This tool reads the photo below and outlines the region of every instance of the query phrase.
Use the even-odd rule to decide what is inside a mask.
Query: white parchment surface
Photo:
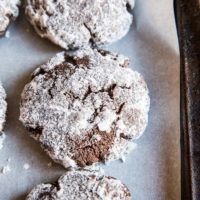
[[[143,74],[150,90],[151,106],[149,117],[149,124],[143,136],[136,142],[138,147],[127,158],[125,163],[117,161],[104,167],[106,174],[119,178],[129,187],[134,200],[176,200],[180,199],[180,167],[179,122],[179,56],[173,9],[173,0],[136,0],[136,6],[134,12],[135,21],[128,35],[119,42],[107,47],[108,49],[127,55],[131,60],[131,67]],[[41,149],[39,145],[28,136],[25,129],[18,120],[19,112],[19,108],[20,94],[24,86],[30,79],[30,73],[35,69],[37,65],[41,64],[58,52],[63,50],[46,40],[40,38],[33,30],[27,22],[23,14],[23,8],[21,14],[13,25],[9,28],[10,38],[0,38],[0,77],[7,92],[8,108],[8,112],[7,121],[5,129],[6,139],[4,143],[4,147],[0,152],[0,168],[9,164],[11,171],[5,174],[0,174],[0,200],[23,200],[32,187],[42,182],[50,182],[56,180],[66,169],[54,163],[51,168],[47,165],[51,161]],[[25,164],[29,165],[30,169],[23,169]]]

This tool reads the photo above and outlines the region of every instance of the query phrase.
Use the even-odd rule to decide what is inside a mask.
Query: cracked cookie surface
[[[78,166],[82,167],[96,163],[119,159],[130,151],[132,147],[132,139],[137,139],[144,131],[148,121],[149,101],[148,90],[142,76],[138,73],[128,68],[128,59],[121,55],[117,55],[106,51],[88,48],[83,48],[71,53],[63,52],[58,54],[53,58],[35,70],[32,77],[32,81],[26,85],[21,96],[20,119],[25,126],[30,130],[30,135],[41,143],[42,147],[54,161],[60,163],[66,167],[74,167]]]
[[[96,171],[89,171],[83,170],[85,171],[72,171],[65,174],[59,179],[57,183],[51,184],[41,184],[37,186],[31,191],[26,200],[84,200],[103,200],[101,199],[108,200],[131,200],[131,195],[127,187],[120,181],[116,179],[111,177],[107,177]]]
[[[20,0],[1,0],[0,3],[0,36],[4,35],[10,23],[18,16],[19,12],[18,6],[20,5]]]
[[[66,49],[79,47],[90,44],[97,45],[101,45],[110,43],[116,41],[125,36],[129,29],[132,22],[132,15],[128,12],[133,8],[134,4],[133,0],[65,0],[67,1],[59,0],[28,0],[26,11],[29,20],[38,34],[43,38],[47,38],[56,44]]]
[[[1,81],[0,83],[0,133],[3,129],[4,125],[6,116],[7,104],[5,98],[6,100],[6,95],[5,91],[2,86]],[[1,132],[0,135],[1,137]]]

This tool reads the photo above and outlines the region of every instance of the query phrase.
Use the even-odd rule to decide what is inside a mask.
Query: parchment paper
[[[118,161],[112,163],[105,167],[105,173],[121,179],[129,188],[132,194],[134,200],[176,200],[180,199],[180,162],[179,139],[179,57],[173,10],[172,0],[137,0],[134,12],[135,20],[128,35],[119,42],[106,48],[129,56],[131,60],[131,67],[143,74],[150,90],[151,103],[151,107],[149,115],[149,125],[141,139],[137,141],[138,147],[127,158],[125,163]],[[23,200],[28,192],[36,185],[43,182],[50,182],[56,180],[66,169],[56,164],[51,167],[46,166],[51,161],[41,149],[39,145],[28,136],[25,129],[18,120],[20,94],[24,86],[30,79],[30,73],[40,64],[46,61],[61,49],[48,41],[40,38],[33,30],[25,19],[22,8],[21,15],[9,30],[10,32],[10,38],[6,38],[0,39],[0,77],[7,92],[8,98],[8,113],[5,131],[7,137],[3,148],[0,152],[0,167],[10,164],[11,172],[0,175],[0,200]],[[25,162],[31,166],[28,170],[22,169]],[[10,162],[6,161],[10,157]]]

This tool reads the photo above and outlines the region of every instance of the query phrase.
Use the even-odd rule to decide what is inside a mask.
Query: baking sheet
[[[136,6],[134,11],[135,21],[128,35],[119,42],[107,47],[109,49],[123,54],[131,58],[131,67],[143,74],[150,90],[151,103],[151,107],[149,115],[149,124],[143,136],[137,142],[137,147],[127,158],[125,163],[118,161],[112,163],[104,167],[106,174],[119,178],[128,186],[132,194],[134,200],[175,200],[180,199],[180,166],[179,133],[179,56],[173,11],[173,0],[147,0],[149,1],[136,0]],[[61,166],[54,163],[52,167],[48,167],[48,163],[51,161],[41,149],[38,143],[29,138],[25,129],[18,120],[19,112],[19,108],[20,94],[24,86],[30,79],[30,73],[39,65],[47,60],[62,49],[45,40],[41,39],[32,29],[25,19],[22,8],[21,15],[9,30],[10,34],[9,38],[0,39],[0,77],[7,92],[8,108],[8,113],[5,131],[7,137],[4,143],[4,147],[0,152],[0,168],[9,164],[11,171],[5,174],[0,174],[0,200],[23,200],[28,192],[36,185],[42,182],[50,182],[55,180],[66,170]],[[31,166],[27,171],[23,167],[27,163]]]

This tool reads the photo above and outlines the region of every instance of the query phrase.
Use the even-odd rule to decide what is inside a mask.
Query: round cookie
[[[33,74],[32,81],[26,85],[21,96],[20,119],[25,126],[31,131],[30,135],[41,143],[42,147],[54,161],[60,163],[66,167],[84,166],[99,162],[109,161],[120,158],[129,152],[133,146],[131,140],[139,137],[144,131],[148,121],[149,101],[148,90],[142,76],[138,73],[128,68],[128,59],[121,55],[117,55],[106,51],[87,48],[83,48],[71,53],[61,52],[49,61],[38,68]]]
[[[44,38],[48,38],[50,40],[54,43],[66,49],[79,47],[90,44],[97,45],[107,44],[116,41],[125,36],[129,29],[132,22],[132,15],[128,12],[134,7],[134,0],[68,0],[62,1],[64,0],[28,0],[26,9],[26,13],[30,22],[34,27],[34,28],[39,35]]]
[[[0,83],[0,137],[2,136],[1,132],[3,129],[5,121],[6,116],[7,104],[5,100],[6,99],[6,95],[5,91],[2,86],[1,81]]]
[[[50,200],[48,199],[55,200],[103,200],[101,199],[108,200],[131,200],[131,195],[127,187],[120,181],[111,177],[107,177],[96,171],[72,171],[66,173],[59,179],[57,183],[51,184],[42,184],[37,186],[31,191],[26,200]]]
[[[18,7],[20,4],[20,0],[1,0],[0,3],[0,36],[4,35],[10,23],[18,16],[19,12]]]

